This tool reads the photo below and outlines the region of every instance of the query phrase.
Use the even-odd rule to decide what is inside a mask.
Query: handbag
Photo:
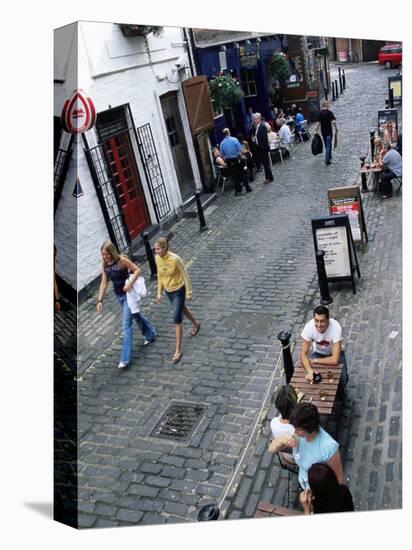
[[[323,142],[319,134],[315,133],[315,134],[312,139],[311,146],[312,154],[315,155],[321,154],[323,151]]]

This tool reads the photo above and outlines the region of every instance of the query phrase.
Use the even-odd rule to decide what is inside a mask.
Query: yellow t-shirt
[[[169,252],[163,257],[156,255],[155,259],[157,267],[158,287],[158,297],[160,297],[163,290],[170,292],[176,291],[185,285],[186,293],[186,297],[191,300],[192,296],[192,288],[190,279],[180,257],[172,252]]]

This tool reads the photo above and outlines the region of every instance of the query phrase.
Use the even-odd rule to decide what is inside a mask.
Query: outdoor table
[[[341,362],[339,365],[326,365],[314,364],[312,367],[314,371],[319,372],[322,376],[321,382],[317,383],[312,383],[306,379],[306,373],[303,367],[300,365],[295,366],[294,374],[290,382],[295,389],[305,394],[301,402],[311,402],[317,407],[319,414],[329,416],[334,414],[334,407],[336,399],[336,395],[343,365]],[[327,378],[330,370],[333,374],[333,378],[331,381]],[[322,399],[320,393],[323,389],[326,395]]]
[[[382,167],[374,166],[365,164],[365,165],[361,167],[360,172],[361,173],[369,174],[370,173],[378,173],[382,172]]]
[[[272,504],[267,502],[261,501],[258,505],[254,516],[255,518],[266,517],[294,516],[303,514],[303,512]]]

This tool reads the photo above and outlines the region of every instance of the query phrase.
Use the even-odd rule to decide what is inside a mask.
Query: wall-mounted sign
[[[91,99],[81,90],[75,90],[70,98],[66,100],[62,110],[61,117],[62,125],[65,130],[70,133],[77,134],[82,133],[92,128],[96,121],[96,113],[94,105]]]
[[[239,49],[239,59],[241,68],[246,69],[256,69],[258,66],[259,54],[259,50],[255,43],[249,45],[241,46]]]
[[[359,186],[349,186],[347,187],[341,187],[328,190],[328,196],[329,210],[331,215],[346,214],[348,216],[352,234],[353,240],[356,244],[364,241],[364,237],[368,241],[366,226],[362,202]]]
[[[352,285],[353,293],[356,293],[354,274],[355,269],[360,278],[360,271],[353,240],[348,216],[346,214],[323,217],[316,217],[311,220],[315,251],[324,249],[325,253],[324,259],[327,278],[330,282],[344,281],[346,280],[351,281]]]
[[[395,75],[397,76],[392,76],[388,77],[388,88],[393,91],[393,96],[394,104],[397,105],[401,105],[402,103],[402,76],[400,75]]]

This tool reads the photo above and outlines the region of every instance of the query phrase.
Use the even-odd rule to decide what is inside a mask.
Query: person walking
[[[101,247],[102,265],[101,281],[98,292],[98,298],[96,306],[97,311],[101,313],[103,306],[103,300],[107,289],[108,281],[112,281],[114,293],[122,308],[122,318],[123,340],[122,348],[118,368],[126,368],[130,362],[132,350],[132,314],[127,302],[126,293],[131,290],[135,282],[140,275],[140,269],[129,259],[124,255],[120,255],[115,245],[110,240],[106,240]],[[145,342],[150,343],[156,338],[156,331],[152,324],[141,313],[138,321],[136,320],[138,325],[145,337]],[[132,274],[129,278],[129,272]]]
[[[223,131],[224,136],[225,136],[221,143],[219,148],[224,160],[227,165],[230,175],[234,181],[235,189],[235,196],[241,195],[241,181],[242,177],[240,161],[240,156],[242,151],[242,147],[238,140],[230,135],[230,130],[226,127]]]
[[[315,128],[315,133],[317,133],[320,127],[323,140],[325,148],[325,164],[330,166],[332,157],[333,128],[335,128],[335,132],[339,131],[338,130],[335,116],[332,111],[329,110],[329,103],[325,98],[322,102],[322,107],[321,111],[319,115],[317,124]]]
[[[154,246],[158,280],[157,302],[160,304],[162,300],[162,292],[164,290],[173,308],[173,317],[175,329],[176,342],[175,353],[172,359],[172,363],[178,363],[181,359],[183,354],[182,349],[182,327],[183,315],[191,321],[193,326],[190,333],[192,337],[196,336],[200,329],[200,324],[185,304],[185,298],[192,300],[192,288],[190,279],[181,259],[178,255],[169,251],[169,242],[167,238],[162,237],[157,239]]]
[[[268,132],[265,124],[262,120],[262,117],[260,113],[255,113],[254,120],[255,125],[256,129],[255,134],[255,140],[257,147],[259,157],[260,161],[264,168],[265,174],[265,179],[264,183],[266,184],[274,181],[273,174],[271,169],[269,157],[269,153],[270,149],[268,139]]]

